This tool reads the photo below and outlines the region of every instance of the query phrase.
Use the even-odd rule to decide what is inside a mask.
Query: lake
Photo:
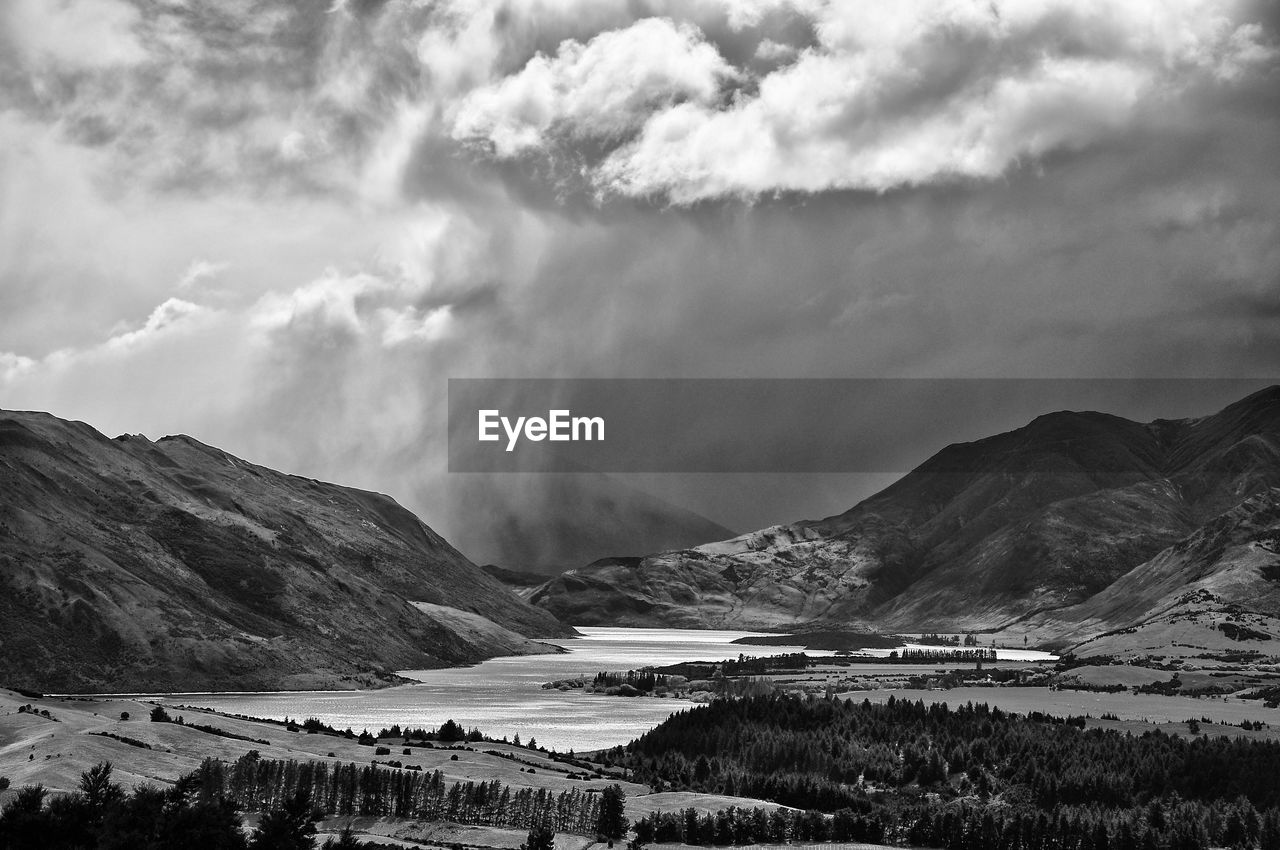
[[[174,694],[156,698],[163,702],[212,708],[222,712],[274,719],[315,717],[337,728],[375,731],[388,726],[435,728],[448,718],[497,738],[519,734],[524,742],[533,736],[541,746],[582,751],[627,743],[677,711],[692,707],[689,701],[651,698],[626,698],[542,689],[542,683],[605,671],[620,671],[692,660],[721,660],[742,654],[759,657],[799,651],[797,647],[734,645],[733,640],[757,633],[736,631],[578,627],[583,637],[549,642],[566,648],[566,653],[495,658],[471,667],[401,672],[421,683],[371,691]],[[811,656],[832,654],[810,651]]]

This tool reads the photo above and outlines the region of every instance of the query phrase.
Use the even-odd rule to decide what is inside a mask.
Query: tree
[[[628,844],[628,850],[638,850],[646,844],[655,841],[657,816],[656,818],[656,813],[651,813],[650,817],[644,818],[638,821],[635,826],[636,839]]]
[[[104,761],[82,773],[79,787],[90,810],[99,818],[105,808],[121,799],[123,795],[121,787],[111,781],[113,767],[110,761]]]
[[[171,790],[167,804],[161,810],[158,822],[146,825],[139,836],[159,835],[154,844],[122,843],[117,846],[122,850],[143,846],[154,847],[158,850],[245,850],[248,846],[241,828],[241,820],[234,806],[224,799],[191,802],[177,799]],[[286,848],[300,845],[281,844],[268,846]],[[132,802],[136,805],[141,795],[135,792]],[[310,849],[312,845],[309,838],[302,846]],[[106,850],[105,845],[100,845],[100,850]]]
[[[128,721],[130,718],[130,712],[126,711],[122,711],[119,716],[120,721]]]
[[[555,850],[554,838],[555,834],[549,824],[544,821],[530,829],[525,843],[521,845],[521,850]]]
[[[309,797],[300,789],[298,793],[286,800],[280,807],[265,814],[251,843],[252,850],[313,850],[313,838],[316,834],[315,817],[312,812]]]
[[[452,742],[464,740],[466,734],[464,729],[452,719],[448,719],[439,729],[436,736],[439,740],[446,742]]]
[[[14,798],[7,802],[0,813],[0,846],[12,848],[40,847],[47,841],[48,824],[42,810],[47,791],[40,785],[23,787]]]
[[[171,719],[164,707],[160,705],[156,705],[150,712],[150,720],[153,722],[171,722]]]
[[[613,784],[603,789],[597,823],[597,832],[606,839],[617,839],[622,837],[628,829],[628,822],[625,816],[625,794],[619,784]]]

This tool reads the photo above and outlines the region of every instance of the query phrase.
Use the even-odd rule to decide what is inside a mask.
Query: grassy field
[[[113,762],[117,781],[130,788],[140,782],[167,783],[196,768],[207,756],[232,761],[255,749],[265,758],[367,763],[375,759],[373,748],[345,738],[288,731],[285,726],[238,719],[199,710],[169,708],[172,717],[182,716],[186,723],[210,726],[254,740],[234,740],[173,723],[152,723],[147,718],[154,705],[130,699],[56,697],[33,700],[8,690],[0,690],[0,775],[10,778],[13,788],[39,783],[54,791],[74,790],[83,771],[103,760]],[[476,743],[467,750],[413,748],[407,757],[397,745],[390,756],[375,757],[384,761],[393,758],[429,771],[439,769],[447,781],[494,780],[516,787],[546,788],[557,792],[573,788],[603,787],[610,781],[567,779],[566,774],[574,771],[533,750],[502,744]],[[151,747],[147,750],[107,737],[103,733],[130,738]],[[627,794],[647,794],[648,787],[622,782]],[[27,704],[50,713],[51,719],[17,710]],[[515,755],[531,765],[484,753],[480,749]],[[123,711],[129,713],[129,720],[119,719]]]
[[[366,763],[394,759],[427,771],[440,770],[447,782],[496,780],[512,787],[544,788],[556,792],[571,789],[599,789],[617,781],[627,795],[627,816],[634,819],[653,811],[676,811],[691,807],[707,813],[729,806],[771,806],[761,801],[699,793],[650,793],[648,786],[612,779],[570,780],[567,775],[581,770],[560,764],[541,752],[507,744],[478,742],[457,750],[412,747],[406,756],[401,742],[381,742],[392,749],[391,756],[375,756],[373,748],[345,738],[289,730],[283,725],[229,717],[204,710],[167,708],[172,718],[183,717],[184,724],[150,722],[151,703],[128,698],[28,697],[0,688],[0,775],[11,780],[10,790],[0,792],[0,806],[25,785],[41,784],[54,793],[76,790],[82,773],[101,761],[113,762],[115,780],[128,789],[142,783],[163,786],[198,767],[206,757],[232,761],[254,749],[264,758]],[[521,831],[379,818],[354,818],[354,828],[370,837],[398,846],[463,846],[515,850],[527,837]],[[592,843],[582,836],[558,836],[557,850],[585,850]],[[251,740],[239,740],[197,730],[191,724],[210,726]],[[322,822],[322,832],[338,832],[351,818]],[[106,736],[128,738],[144,747]],[[483,751],[514,756],[518,761]]]
[[[750,798],[678,791],[676,792],[661,792],[628,798],[627,804],[627,815],[634,821],[654,811],[667,812],[684,810],[692,807],[701,814],[707,814],[731,807],[748,808],[758,807],[772,810],[785,807],[777,804]]]
[[[425,846],[448,848],[457,843],[469,848],[493,848],[497,850],[517,850],[527,839],[527,832],[520,830],[413,821],[390,818],[356,817],[352,818],[330,818],[318,824],[319,842],[329,835],[336,835],[349,824],[355,832],[369,839],[382,843],[406,847],[421,847]],[[592,839],[578,835],[558,834],[555,840],[556,850],[584,850],[597,844]]]
[[[1214,668],[1193,668],[1179,670],[1180,693],[1196,695],[1218,693],[1226,695],[1259,687],[1280,683],[1280,675],[1269,669],[1239,665],[1219,665]],[[1062,673],[1055,679],[1061,687],[1068,688],[1075,686],[1091,687],[1122,686],[1130,688],[1169,681],[1172,672],[1128,664],[1106,664],[1076,667]]]

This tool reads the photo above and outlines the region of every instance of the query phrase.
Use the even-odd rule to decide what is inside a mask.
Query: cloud
[[[396,310],[385,308],[379,314],[383,324],[382,339],[383,344],[388,347],[413,342],[432,342],[445,338],[452,331],[454,320],[451,307],[447,305],[422,311],[411,308]]]
[[[176,287],[180,291],[182,291],[205,287],[207,283],[213,280],[230,267],[226,262],[213,262],[201,259],[197,259],[191,263],[183,274]]]
[[[7,382],[13,381],[33,368],[36,364],[32,358],[9,352],[0,351],[0,380]]]
[[[251,309],[252,323],[257,330],[269,334],[280,332],[318,337],[361,336],[366,330],[364,312],[361,302],[387,289],[389,285],[377,276],[365,272],[346,276],[335,269],[329,269],[322,277],[297,288],[286,294],[268,293]]]
[[[755,50],[755,57],[766,62],[780,64],[790,61],[796,57],[799,51],[794,45],[779,42],[766,38],[759,43]]]
[[[114,335],[105,342],[103,347],[109,351],[118,351],[145,345],[162,335],[171,333],[183,327],[188,327],[212,313],[210,309],[198,304],[175,297],[167,299],[155,308],[141,327]]]
[[[506,158],[544,147],[551,135],[562,135],[570,142],[618,140],[635,133],[652,114],[682,102],[711,106],[719,97],[724,84],[738,76],[713,46],[704,41],[696,27],[660,18],[647,18],[624,29],[602,33],[584,44],[569,39],[562,43],[554,56],[535,55],[518,73],[471,92],[457,109],[453,124],[453,137],[466,141],[485,140],[497,157]]]
[[[99,71],[114,67],[136,65],[149,57],[137,33],[141,17],[136,8],[121,0],[8,0],[0,12],[0,42],[19,55],[28,65],[49,66],[70,71]]]
[[[536,480],[461,505],[448,496],[440,413],[448,376],[761,377],[877,375],[1264,374],[1275,365],[1268,311],[1280,276],[1280,218],[1274,10],[1233,0],[1082,0],[821,2],[816,0],[462,0],[323,4],[285,0],[13,2],[0,10],[0,405],[45,409],[112,431],[187,432],[270,466],[390,492],[482,557],[492,528],[544,502],[548,524],[567,516]],[[796,489],[721,490],[715,519],[740,527],[791,518]],[[42,25],[30,49],[9,49],[19,15],[82,14],[104,10],[100,27]],[[57,43],[75,29],[93,73]],[[834,489],[814,512],[848,507]],[[675,422],[672,439],[700,438]]]
[[[1062,151],[1077,151],[1114,137],[1180,97],[1199,80],[1229,83],[1276,59],[1277,51],[1259,24],[1236,20],[1237,6],[1193,0],[1115,4],[1058,0],[999,2],[907,0],[893,3],[837,4],[806,9],[819,40],[790,63],[751,78],[727,64],[693,27],[648,19],[582,43],[565,42],[554,57],[537,55],[520,70],[469,94],[455,113],[453,134],[462,140],[484,140],[489,155],[506,160],[538,151],[553,160],[569,156],[587,139],[611,146],[600,163],[589,163],[591,181],[604,196],[657,197],[676,204],[786,192],[873,191],[1001,176],[1014,166]],[[764,37],[755,47],[756,56],[784,59],[789,50]]]

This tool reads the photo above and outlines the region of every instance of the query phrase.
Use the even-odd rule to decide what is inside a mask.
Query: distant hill
[[[1087,616],[1110,627],[1157,604],[1166,588],[1195,580],[1199,566],[1165,556],[1166,579],[1116,584],[1170,547],[1184,546],[1252,498],[1261,506],[1247,534],[1263,534],[1277,524],[1264,520],[1280,486],[1280,388],[1271,387],[1204,418],[1139,423],[1097,412],[1058,412],[1041,416],[1020,429],[974,442],[949,446],[888,488],[838,516],[773,527],[720,542],[623,561],[602,561],[561,574],[530,595],[534,602],[570,622],[744,628],[869,624],[890,631],[994,631],[1022,622],[1041,622],[1043,635],[1065,640]],[[1105,607],[1103,592],[1114,586],[1127,602]],[[1080,607],[1097,596],[1098,610]]]
[[[484,564],[479,567],[484,572],[508,587],[515,588],[533,587],[543,583],[549,578],[546,574],[529,571],[524,571],[505,568],[494,564]]]
[[[89,426],[40,413],[0,413],[0,684],[56,691],[223,690],[369,686],[386,680],[391,671],[474,662],[493,655],[548,650],[528,638],[566,635],[572,630],[514,596],[388,496],[284,474],[250,463],[185,436],[107,438]]]

